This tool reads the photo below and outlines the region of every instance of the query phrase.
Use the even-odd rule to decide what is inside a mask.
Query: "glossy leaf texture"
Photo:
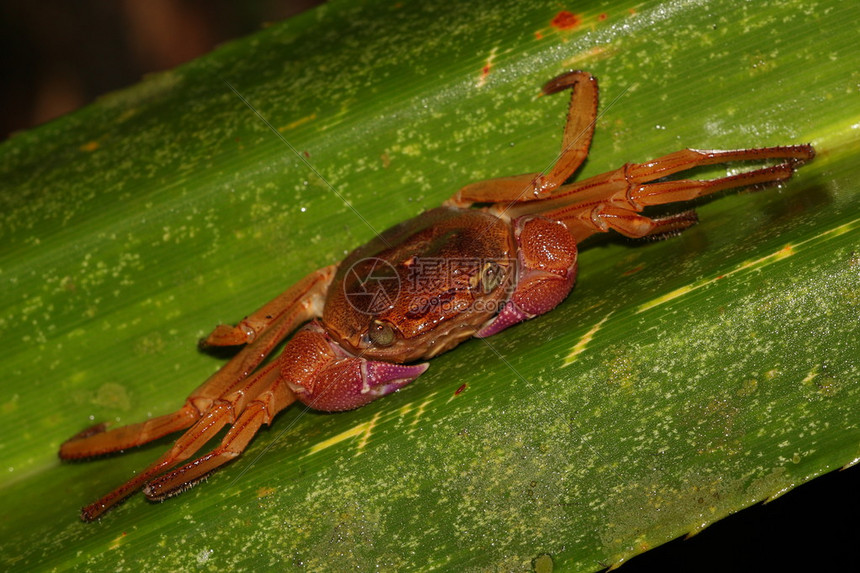
[[[847,2],[698,2],[480,2],[332,2],[103,99],[76,113],[14,137],[0,146],[0,344],[1,562],[4,569],[257,570],[270,567],[316,570],[594,570],[616,563],[860,459],[857,323],[860,316],[860,161],[856,15]],[[219,322],[235,322],[314,268],[334,262],[390,225],[437,205],[468,181],[544,169],[558,151],[566,97],[537,97],[544,81],[571,68],[588,69],[602,82],[601,116],[583,177],[686,147],[732,148],[813,142],[820,155],[787,185],[758,192],[726,193],[698,205],[701,223],[674,240],[644,245],[606,237],[582,246],[579,281],[571,297],[552,313],[486,340],[473,340],[434,360],[429,371],[408,388],[357,411],[332,415],[291,408],[256,438],[244,456],[188,493],[155,506],[136,496],[95,524],[78,522],[78,510],[155,459],[169,441],[90,463],[62,464],[55,457],[60,442],[94,422],[129,423],[173,409],[224,360],[195,351],[195,342]],[[696,177],[715,177],[740,167],[697,169]]]

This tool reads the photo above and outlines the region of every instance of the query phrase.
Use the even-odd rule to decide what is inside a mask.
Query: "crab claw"
[[[549,220],[542,217],[525,216],[515,220],[515,235],[518,246],[518,272],[515,290],[500,312],[474,335],[478,338],[489,337],[509,327],[550,311],[566,298],[573,287],[577,271],[577,244],[562,222]]]
[[[429,367],[427,363],[406,365],[370,360],[350,354],[328,336],[322,327],[315,320],[296,333],[279,359],[282,378],[300,401],[316,410],[329,411],[343,411],[357,408],[397,390],[413,381]]]

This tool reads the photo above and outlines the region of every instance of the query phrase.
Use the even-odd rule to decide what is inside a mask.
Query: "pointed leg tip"
[[[159,503],[164,501],[171,497],[179,495],[189,490],[198,484],[207,480],[215,468],[201,475],[177,483],[176,476],[176,472],[172,472],[159,477],[148,483],[143,487],[142,491],[147,500],[154,503]],[[180,471],[185,468],[180,468]]]
[[[80,515],[81,522],[90,523],[97,520],[108,508],[101,503],[97,503],[81,508]]]
[[[100,423],[89,427],[68,439],[60,445],[58,452],[58,457],[62,460],[78,460],[93,457],[100,453],[82,449],[80,442],[97,435],[105,433],[110,425],[106,423]]]
[[[108,423],[102,422],[89,427],[76,434],[63,443],[67,443],[83,439],[99,434],[104,433],[108,429],[109,425]]]
[[[586,81],[596,83],[594,76],[589,73],[582,70],[573,70],[559,75],[553,78],[544,84],[541,89],[541,95],[550,95],[564,90],[574,86],[579,81]]]
[[[153,502],[161,502],[171,496],[170,492],[165,492],[160,489],[157,484],[151,482],[142,487],[142,492],[148,501]]]

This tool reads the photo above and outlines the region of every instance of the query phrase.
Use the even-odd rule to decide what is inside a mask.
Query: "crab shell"
[[[356,408],[408,384],[427,369],[427,363],[413,363],[451,349],[470,336],[485,337],[553,308],[570,293],[576,274],[576,244],[562,223],[528,215],[512,221],[481,210],[439,207],[393,227],[351,253],[339,267],[327,293],[321,321],[313,321],[295,335],[280,358],[282,377],[301,401],[317,410],[336,411]]]

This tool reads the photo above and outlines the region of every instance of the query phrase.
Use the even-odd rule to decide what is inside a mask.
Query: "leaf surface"
[[[62,119],[14,137],[0,146],[0,358],[6,378],[0,389],[0,446],[6,468],[0,480],[0,559],[6,569],[251,569],[270,568],[420,570],[447,569],[588,571],[614,564],[860,458],[858,355],[860,217],[856,24],[852,7],[835,1],[578,3],[574,14],[551,2],[481,2],[464,3],[330,3],[119,92]],[[79,523],[76,511],[155,459],[169,441],[84,464],[60,464],[55,455],[61,441],[95,422],[129,423],[169,411],[223,362],[194,350],[196,341],[219,322],[234,322],[313,269],[332,263],[389,226],[438,204],[468,181],[544,169],[558,151],[566,97],[536,97],[544,81],[570,68],[588,69],[601,80],[601,116],[583,177],[687,147],[730,148],[813,142],[820,155],[782,188],[723,195],[698,205],[701,224],[673,240],[644,245],[600,238],[583,247],[575,292],[554,312],[484,341],[473,340],[433,361],[431,369],[410,387],[357,411],[333,415],[290,408],[254,440],[245,455],[192,491],[155,507],[138,495],[94,525]],[[722,176],[725,165],[695,171],[698,177]]]

